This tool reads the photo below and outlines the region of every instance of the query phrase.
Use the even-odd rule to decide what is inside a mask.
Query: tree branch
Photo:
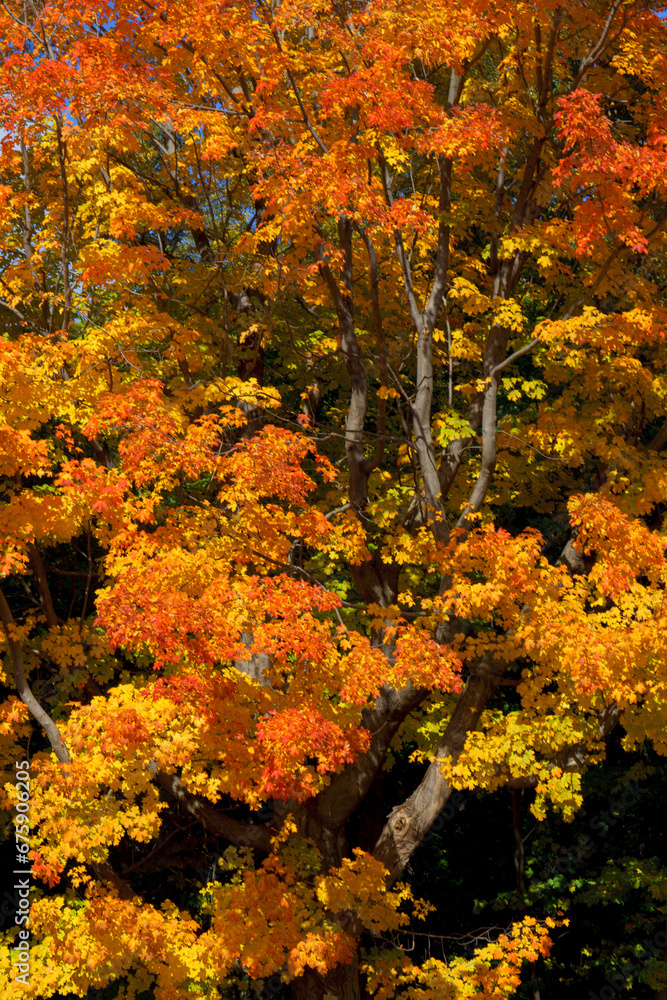
[[[378,269],[375,249],[370,238],[359,226],[355,227],[366,247],[369,261],[369,275],[371,294],[372,311],[378,351],[380,376],[381,385],[386,388],[389,382],[385,339],[380,304]],[[384,457],[387,403],[384,397],[379,399],[378,406],[377,437],[373,458],[365,463],[366,474],[369,474],[381,464]]]
[[[39,590],[42,606],[46,619],[47,627],[52,628],[58,626],[58,618],[55,611],[44,565],[39,550],[35,544],[29,544],[28,551],[30,565]]]
[[[622,6],[623,0],[614,0],[604,24],[600,37],[597,42],[581,61],[579,68],[571,89],[574,90],[578,87],[586,73],[591,68],[604,52],[607,45],[612,24],[617,13]]]
[[[317,798],[317,811],[324,824],[333,828],[339,828],[358,807],[366,796],[383,764],[391,741],[406,717],[424,700],[428,692],[410,685],[399,691],[388,686],[383,688],[372,710],[363,711],[362,724],[371,734],[371,743],[369,749],[351,765],[333,778],[330,784]]]
[[[660,451],[667,443],[667,422],[666,420],[648,444],[647,447],[650,450]]]
[[[586,763],[587,755],[585,745],[581,742],[574,745],[567,747],[555,755],[548,765],[549,771],[557,767],[564,771],[575,772],[581,771]],[[608,737],[620,720],[622,712],[616,702],[612,702],[604,711],[599,714],[598,731],[600,739],[604,739]],[[515,778],[510,777],[507,786],[513,790],[528,789],[534,789],[540,780],[534,774],[523,777]]]
[[[70,763],[69,753],[63,741],[59,730],[55,723],[35,698],[26,679],[22,648],[19,642],[13,637],[12,632],[16,627],[12,613],[2,591],[0,589],[0,615],[4,628],[12,662],[14,678],[19,696],[36,720],[43,728],[58,760],[62,763]]]
[[[155,770],[153,776],[154,780],[165,792],[195,818],[206,830],[241,846],[253,848],[265,854],[270,854],[272,829],[267,824],[253,824],[233,819],[224,815],[204,799],[187,791],[183,786],[179,777]]]
[[[462,751],[468,734],[476,728],[480,717],[497,687],[508,664],[486,655],[472,669],[466,686],[453,712],[436,754],[436,758],[429,766],[419,786],[404,802],[393,809],[373,850],[374,856],[383,863],[389,872],[389,881],[393,882],[398,878],[433,823],[444,807],[453,791],[444,777],[438,760],[448,757],[456,760]]]
[[[343,253],[343,289],[339,286],[329,266],[323,259],[320,263],[320,270],[327,284],[336,309],[340,335],[340,349],[345,361],[351,387],[350,400],[346,422],[345,447],[350,480],[350,502],[357,514],[367,505],[367,487],[369,470],[366,463],[363,439],[368,400],[367,377],[354,327],[352,256],[352,225],[347,216],[343,215],[338,220],[339,245]]]
[[[497,437],[497,416],[496,411],[498,384],[498,376],[502,370],[534,348],[541,341],[539,336],[495,366],[490,373],[488,383],[485,390],[482,417],[482,451],[480,472],[469,499],[457,523],[457,528],[470,529],[474,523],[473,515],[479,511],[487,493],[495,468],[497,451],[496,447]]]

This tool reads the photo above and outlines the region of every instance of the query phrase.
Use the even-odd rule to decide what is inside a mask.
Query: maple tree
[[[31,864],[43,887],[31,902],[31,982],[13,983],[10,952],[1,957],[4,996],[44,997],[118,985],[120,996],[218,996],[242,973],[257,982],[277,974],[301,998],[510,996],[550,944],[552,921],[526,914],[496,940],[451,961],[412,961],[400,933],[428,911],[400,876],[456,789],[531,790],[534,817],[572,819],[582,802],[582,774],[604,758],[608,736],[622,724],[625,745],[665,751],[667,620],[664,609],[667,394],[665,283],[667,39],[658,6],[638,0],[518,4],[324,0],[19,3],[1,3],[0,196],[2,201],[0,511],[5,700],[2,705],[3,806],[12,821],[14,763],[31,750]],[[190,906],[160,876],[188,823],[223,845],[216,878],[201,878]],[[401,753],[424,765],[420,779],[400,801],[382,776]]]

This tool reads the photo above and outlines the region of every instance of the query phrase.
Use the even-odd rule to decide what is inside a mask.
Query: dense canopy
[[[602,773],[612,801],[636,782],[627,813],[659,786],[667,720],[666,500],[667,494],[667,33],[659,7],[645,0],[368,0],[8,0],[0,5],[0,518],[4,668],[0,739],[9,867],[28,842],[31,877],[29,939],[6,924],[2,997],[272,997],[289,990],[296,1000],[439,1000],[520,995],[539,1000],[540,976],[582,992],[558,958],[574,890],[553,879],[559,840]],[[667,997],[664,932],[667,879],[650,826],[614,845],[611,866],[589,884],[586,905],[622,898],[639,959],[619,973],[608,952],[581,949],[582,976],[599,969]],[[468,883],[507,864],[513,897],[481,933]],[[448,865],[448,898],[428,899],[429,866]],[[455,835],[442,818],[455,815],[470,855],[456,868]],[[526,866],[528,826],[539,830],[541,861]],[[510,801],[514,812],[507,845],[494,832]],[[15,778],[29,763],[29,812]],[[29,940],[28,978],[14,955]]]

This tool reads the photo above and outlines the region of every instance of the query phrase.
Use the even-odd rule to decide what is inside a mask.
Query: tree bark
[[[292,992],[294,1000],[361,1000],[366,993],[362,993],[357,957],[350,963],[337,965],[323,975],[310,968],[292,983]]]
[[[14,678],[19,696],[35,719],[43,728],[58,760],[65,764],[70,762],[69,752],[63,741],[58,727],[34,696],[25,676],[25,669],[21,644],[12,636],[12,631],[15,626],[15,621],[4,595],[0,589],[0,615],[4,628],[13,668]]]
[[[189,812],[205,829],[238,845],[255,849],[265,854],[270,853],[272,830],[267,824],[254,824],[241,821],[226,816],[205,799],[189,792],[184,788],[179,777],[155,770],[153,779],[167,794]]]
[[[463,749],[467,735],[475,729],[481,716],[508,666],[506,662],[488,656],[481,659],[472,670],[465,688],[453,712],[434,759],[416,790],[402,803],[394,807],[374,848],[374,856],[383,863],[389,872],[389,881],[393,882],[398,878],[452,793],[452,788],[443,776],[438,760],[447,757],[456,760]]]
[[[317,797],[317,812],[322,822],[333,828],[339,827],[348,819],[364,800],[384,763],[390,743],[404,719],[421,703],[428,693],[425,689],[421,689],[410,686],[398,691],[386,685],[376,702],[374,709],[363,713],[363,723],[372,735],[369,749],[351,765],[334,777],[327,789]]]

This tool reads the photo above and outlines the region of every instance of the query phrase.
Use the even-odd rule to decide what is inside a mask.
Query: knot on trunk
[[[399,809],[395,816],[392,816],[390,820],[395,834],[403,834],[407,829],[411,821],[403,809]]]

